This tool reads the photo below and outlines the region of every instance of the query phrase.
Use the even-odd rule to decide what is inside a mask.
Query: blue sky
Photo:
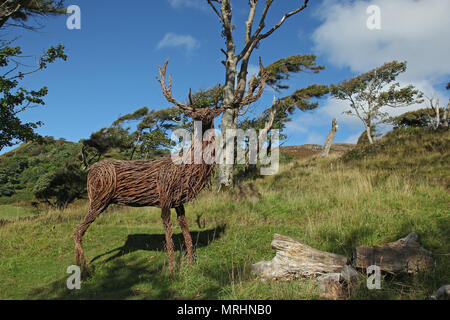
[[[184,100],[189,90],[205,89],[225,80],[225,68],[220,62],[223,58],[224,41],[221,36],[218,18],[206,4],[206,0],[110,1],[103,0],[66,1],[66,5],[78,5],[81,10],[81,30],[68,30],[65,17],[43,19],[46,27],[38,32],[19,30],[4,30],[1,36],[5,39],[20,35],[16,42],[26,55],[39,55],[52,45],[62,44],[66,46],[68,61],[58,61],[43,71],[30,75],[19,84],[27,89],[37,89],[45,85],[50,90],[45,99],[46,105],[21,113],[23,121],[43,121],[44,125],[37,130],[40,134],[77,141],[110,124],[120,116],[145,106],[155,110],[169,106],[156,79],[158,65],[162,65],[166,58],[170,58],[168,70],[173,76],[173,94],[179,100]],[[269,105],[275,95],[281,97],[296,89],[314,83],[326,84],[335,83],[393,60],[408,60],[408,71],[400,79],[402,84],[412,83],[429,95],[435,94],[441,98],[441,104],[448,102],[449,93],[444,86],[450,79],[449,53],[450,25],[446,15],[450,10],[450,0],[405,0],[355,1],[311,0],[307,9],[290,19],[270,37],[261,42],[259,49],[253,52],[250,69],[255,71],[259,55],[265,65],[290,55],[312,53],[317,54],[317,62],[327,68],[318,75],[298,74],[289,83],[291,90],[277,94],[268,88],[261,99],[251,109],[256,116]],[[335,142],[354,142],[364,128],[358,121],[342,114],[346,105],[329,97],[321,99],[319,109],[305,113],[298,110],[286,131],[288,138],[284,145],[295,145],[309,143],[322,143],[330,128],[332,118],[337,117],[340,125]],[[242,46],[243,33],[248,11],[248,1],[233,1],[235,32],[239,50]],[[292,10],[301,3],[297,1],[275,0],[266,22],[268,27],[277,23],[284,13]],[[381,7],[381,30],[367,30],[367,8],[371,3]],[[26,61],[31,64],[38,58],[31,58]],[[4,148],[2,153],[12,149]]]

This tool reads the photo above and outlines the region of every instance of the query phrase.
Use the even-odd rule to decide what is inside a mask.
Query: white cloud
[[[324,22],[314,33],[312,37],[315,44],[315,51],[328,57],[329,61],[338,66],[347,67],[356,72],[364,72],[391,60],[408,61],[408,78],[413,80],[426,79],[433,82],[442,77],[450,75],[450,64],[448,60],[450,53],[450,20],[448,16],[450,9],[450,0],[381,0],[370,2],[360,0],[356,1],[342,1],[326,0],[320,8],[320,17]],[[370,4],[378,5],[381,11],[381,30],[369,30],[365,24],[369,16],[365,11]]]
[[[200,45],[199,41],[190,35],[181,35],[169,32],[165,34],[162,40],[157,44],[156,49],[159,50],[164,48],[177,47],[184,47],[188,53],[190,53],[195,49],[199,48],[201,46]]]
[[[176,9],[189,8],[193,8],[197,9],[206,10],[207,8],[206,1],[204,0],[168,0],[169,3],[171,7]]]
[[[450,22],[447,15],[450,10],[450,0],[391,0],[365,1],[361,0],[349,1],[325,0],[315,14],[324,22],[315,31],[312,36],[315,53],[326,57],[331,64],[343,68],[348,68],[356,74],[366,72],[389,61],[395,60],[408,62],[407,71],[397,79],[402,87],[411,84],[429,96],[436,94],[442,102],[448,100],[449,96],[445,88],[436,87],[436,83],[443,82],[450,78],[450,64],[448,60],[450,53]],[[333,117],[338,118],[338,123],[345,125],[350,130],[364,130],[362,123],[359,119],[341,114],[348,106],[347,102],[337,100],[329,97],[314,115],[303,119],[303,114],[299,116],[298,121],[303,122],[303,126],[323,125],[330,122]],[[381,11],[381,30],[369,30],[366,25],[369,15],[365,12],[369,5],[378,5]],[[401,108],[383,108],[386,112],[394,116],[426,105],[422,104]],[[354,142],[356,135],[347,136],[347,141]]]
[[[297,116],[292,121],[287,123],[286,127],[289,132],[305,133],[310,131],[313,127],[325,129],[329,131],[333,117],[336,118],[339,126],[344,126],[351,130],[363,130],[364,128],[361,121],[355,117],[344,115],[343,111],[348,109],[348,104],[344,101],[338,100],[331,97],[328,97],[322,104],[321,106],[313,111],[307,112],[299,112]]]

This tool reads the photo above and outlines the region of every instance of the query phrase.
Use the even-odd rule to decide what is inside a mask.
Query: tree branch
[[[262,14],[258,28],[253,35],[240,54],[237,56],[239,60],[243,59],[246,55],[254,49],[259,41],[266,38],[279,28],[284,23],[286,19],[300,12],[306,8],[309,0],[305,0],[302,6],[290,12],[285,14],[278,23],[274,26],[267,32],[263,34],[260,34],[265,26],[265,19],[268,11],[274,0],[266,0],[266,4],[264,10]]]
[[[238,116],[242,116],[246,114],[248,112],[250,105],[247,105],[246,109],[244,110],[246,111],[242,111],[238,113]]]
[[[252,28],[256,10],[256,5],[257,7],[258,0],[249,0],[250,9],[248,19],[245,24],[246,24],[245,44],[249,43],[251,39],[252,34]]]
[[[259,88],[258,93],[254,94],[256,87],[252,86],[251,85],[249,89],[246,96],[241,100],[241,106],[246,106],[244,105],[250,104],[258,100],[262,94],[264,90],[265,84],[268,78],[269,74],[264,68],[262,64],[261,58],[259,59],[260,69],[260,82],[258,86]],[[243,88],[239,83],[237,88],[236,93],[238,96],[245,91],[245,84]],[[253,82],[253,78],[250,82],[251,83]]]
[[[221,110],[230,109],[238,109],[250,104],[258,100],[261,96],[264,90],[265,84],[269,75],[269,73],[265,70],[263,66],[260,57],[260,77],[258,85],[251,85],[246,95],[242,98],[245,92],[245,85],[243,86],[238,85],[237,89],[235,91],[233,101],[229,104],[225,105],[220,108]],[[253,77],[250,83],[254,83],[255,77]],[[256,88],[260,88],[256,94],[255,92]]]
[[[249,58],[251,52],[257,44],[259,40],[260,39],[257,39],[260,33],[265,26],[265,20],[268,11],[273,2],[273,0],[266,0],[266,4],[262,14],[260,20],[257,30],[255,32],[248,41],[246,41],[244,49],[241,52],[237,57],[239,61],[245,57],[243,56],[248,56]]]
[[[276,30],[284,23],[286,19],[298,13],[306,8],[309,1],[310,0],[305,0],[303,5],[295,10],[288,13],[284,15],[280,21],[266,33],[258,37],[261,39],[263,39],[269,36]]]
[[[223,21],[223,17],[222,16],[212,2],[212,0],[207,0],[208,3],[212,8],[221,21]]]
[[[278,107],[278,101],[277,101],[275,96],[274,96],[272,104],[270,108],[269,120],[266,123],[264,127],[260,132],[259,136],[263,136],[267,135],[267,133],[271,128],[273,124]]]

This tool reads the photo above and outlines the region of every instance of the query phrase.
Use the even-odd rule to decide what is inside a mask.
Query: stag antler
[[[269,76],[269,72],[267,72],[264,68],[262,64],[261,57],[259,58],[260,72],[260,81],[258,85],[253,87],[252,83],[256,80],[255,76],[253,76],[249,83],[249,90],[244,98],[241,102],[241,106],[246,106],[244,105],[250,104],[258,100],[261,96],[264,90],[265,86],[265,84]],[[257,87],[259,87],[259,89],[256,95],[253,95]]]
[[[241,99],[239,99],[240,92],[246,89],[239,86],[235,92],[233,101],[231,104],[220,107],[223,109],[230,109],[234,108],[239,109],[256,101],[260,98],[264,90],[266,82],[269,76],[269,72],[266,71],[263,65],[260,56],[259,60],[260,72],[259,71],[260,77],[259,82],[256,86],[252,84],[256,82],[256,78],[254,75],[249,82],[249,89],[246,95]],[[259,86],[259,90],[255,95],[255,91]]]
[[[240,96],[245,89],[242,85],[236,89],[233,100],[230,104],[224,105],[218,108],[218,96],[215,102],[215,109],[221,112],[227,109],[239,109],[256,101],[260,98],[264,90],[265,84],[270,74],[265,70],[260,57],[259,59],[260,71],[259,73],[260,77],[258,85],[254,85],[256,78],[254,75],[249,82],[249,89],[245,97]],[[168,58],[162,67],[158,67],[160,75],[157,79],[161,86],[165,98],[170,102],[186,111],[195,112],[195,107],[192,98],[191,88],[189,91],[189,104],[184,104],[176,100],[172,95],[172,79],[170,74],[169,77],[169,84],[167,88],[165,81]],[[255,93],[256,88],[259,88],[258,92]]]
[[[191,89],[190,88],[189,95],[189,103],[188,105],[181,103],[175,99],[172,95],[172,78],[170,74],[169,77],[169,83],[168,87],[166,87],[165,80],[166,76],[166,72],[167,66],[169,59],[167,59],[164,64],[162,68],[158,66],[160,77],[159,79],[157,76],[157,80],[160,84],[163,92],[163,94],[168,101],[181,108],[184,110],[189,111],[195,111],[195,108],[192,99]]]

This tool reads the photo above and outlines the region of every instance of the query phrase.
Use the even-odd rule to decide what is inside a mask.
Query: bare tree
[[[327,136],[325,141],[324,148],[322,151],[320,155],[323,157],[328,157],[331,146],[337,131],[338,127],[336,118],[334,118],[332,122],[332,127],[329,134]]]
[[[232,18],[233,10],[231,4],[231,0],[207,0],[208,3],[218,17],[223,28],[222,33],[225,37],[226,49],[221,50],[225,56],[223,63],[226,69],[225,75],[224,98],[223,102],[225,105],[230,104],[235,99],[239,104],[244,97],[247,82],[248,66],[251,55],[260,42],[271,35],[284,24],[286,20],[300,12],[306,8],[309,0],[304,0],[302,5],[291,11],[283,15],[279,22],[269,29],[266,29],[266,18],[274,0],[266,0],[258,24],[254,31],[254,26],[258,4],[259,0],[248,0],[249,9],[248,18],[245,24],[245,37],[244,48],[239,52],[236,51],[236,46],[233,34],[234,26],[232,23]],[[235,109],[227,109],[222,116],[222,128],[224,135],[224,140],[225,144],[234,143],[234,138],[226,136],[226,129],[236,129],[239,110]],[[224,163],[220,166],[219,173],[219,190],[221,186],[232,187],[233,177],[233,165],[228,165]],[[237,69],[240,62],[240,70]]]
[[[434,129],[436,129],[441,126],[448,127],[448,113],[450,105],[450,99],[449,102],[445,108],[441,108],[440,105],[440,100],[439,98],[435,98],[435,94],[434,93],[430,99],[430,97],[426,97],[427,101],[427,105],[432,111],[434,116],[434,120],[429,114],[428,116],[430,119],[431,124]]]

